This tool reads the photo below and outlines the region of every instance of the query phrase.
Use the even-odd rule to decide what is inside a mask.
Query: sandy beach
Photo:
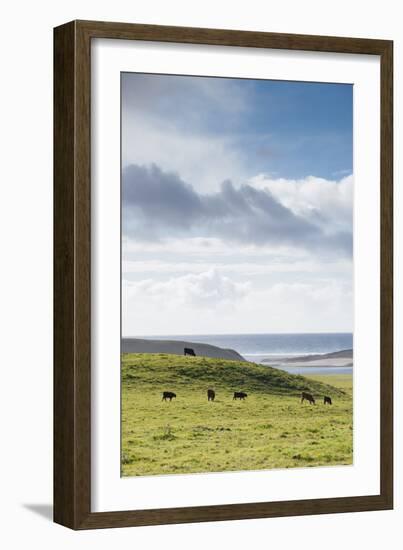
[[[336,352],[324,354],[319,354],[293,357],[275,358],[277,359],[269,358],[264,359],[260,362],[274,366],[279,366],[281,365],[289,367],[317,367],[321,368],[326,367],[353,367],[353,350],[343,350]]]

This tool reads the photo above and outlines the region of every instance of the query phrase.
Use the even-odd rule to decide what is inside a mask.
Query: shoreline
[[[234,349],[220,347],[216,345],[189,340],[134,338],[121,338],[121,353],[163,353],[183,356],[185,348],[190,348],[196,356],[220,359],[244,361],[272,367],[296,374],[305,374],[319,372],[347,373],[352,372],[353,364],[353,349],[347,349],[326,353],[294,354],[258,354],[250,355],[246,353],[243,355]]]
[[[274,366],[281,366],[291,368],[302,368],[306,367],[313,368],[353,368],[353,350],[350,349],[322,354],[314,354],[294,356],[285,356],[280,359],[274,360],[269,357],[262,359],[260,363]]]

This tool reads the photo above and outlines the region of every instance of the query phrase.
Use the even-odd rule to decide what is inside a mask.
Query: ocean
[[[153,339],[181,340],[211,344],[223,348],[230,348],[235,350],[248,360],[258,362],[265,358],[281,360],[282,357],[301,356],[315,354],[324,354],[353,348],[353,333],[296,333],[294,334],[255,334],[195,335],[161,335],[142,337]],[[318,367],[315,372],[319,373]]]

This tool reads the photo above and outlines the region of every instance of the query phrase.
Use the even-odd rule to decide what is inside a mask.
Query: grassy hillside
[[[157,393],[165,390],[180,391],[184,386],[188,392],[192,389],[206,392],[208,387],[221,388],[225,391],[232,392],[239,390],[249,392],[259,392],[282,395],[299,395],[303,390],[320,395],[331,393],[340,397],[344,392],[337,388],[331,387],[325,383],[306,378],[306,377],[289,374],[282,370],[243,361],[237,361],[198,357],[181,356],[164,354],[122,354],[122,382],[126,385],[140,384],[154,389]]]
[[[352,460],[352,412],[351,381],[344,377],[339,387],[336,376],[308,378],[288,374],[280,370],[251,363],[196,357],[185,357],[162,354],[122,354],[122,476],[136,475],[245,470],[340,464],[350,464]],[[299,396],[302,390],[311,392],[318,401],[317,405],[300,404]],[[161,402],[163,390],[174,391],[178,397],[171,402]],[[245,391],[249,395],[244,402],[232,400],[233,391]],[[206,391],[210,387],[216,390],[216,400],[208,403]],[[323,406],[323,395],[330,395],[335,403],[332,407]]]

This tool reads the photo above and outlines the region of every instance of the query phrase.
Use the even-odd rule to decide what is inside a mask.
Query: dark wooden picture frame
[[[285,516],[392,509],[393,505],[393,244],[392,238],[393,171],[393,42],[383,40],[283,34],[101,22],[73,21],[54,29],[54,342],[54,521],[73,529],[101,528]],[[381,403],[380,418],[381,422],[380,493],[368,496],[283,501],[143,510],[133,510],[91,513],[91,371],[90,367],[91,345],[91,237],[90,120],[91,42],[92,38],[105,38],[295,50],[363,54],[380,56],[381,64],[381,281]]]

